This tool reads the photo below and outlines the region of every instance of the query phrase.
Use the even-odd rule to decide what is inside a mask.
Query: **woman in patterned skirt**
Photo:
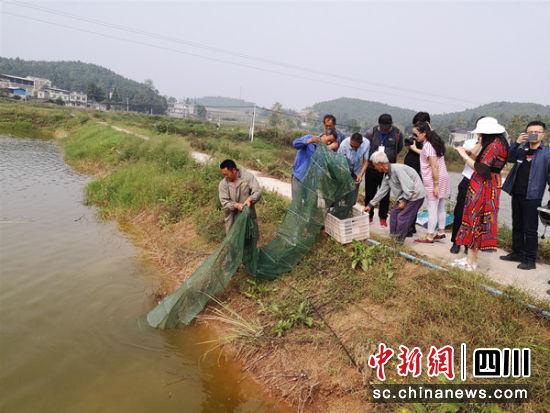
[[[467,257],[455,261],[454,265],[470,271],[477,269],[477,255],[479,250],[488,251],[496,251],[497,239],[499,202],[501,190],[501,171],[506,163],[509,145],[506,139],[505,128],[495,119],[488,116],[479,120],[473,133],[481,136],[482,148],[475,160],[468,155],[463,147],[455,148],[468,165],[474,169],[469,185],[464,208],[462,222],[456,237],[456,244],[465,246],[469,248]]]

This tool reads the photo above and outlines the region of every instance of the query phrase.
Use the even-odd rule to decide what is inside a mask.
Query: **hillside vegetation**
[[[8,58],[0,57],[0,73],[8,74],[23,77],[30,76],[50,79],[55,87],[72,91],[79,91],[87,93],[92,85],[101,90],[104,98],[95,100],[108,102],[115,107],[126,108],[127,99],[131,110],[143,112],[161,114],[165,113],[167,108],[167,100],[159,94],[152,84],[141,83],[124,77],[106,68],[93,64],[76,61],[29,61],[17,58]],[[113,91],[113,98],[109,100],[108,92]]]

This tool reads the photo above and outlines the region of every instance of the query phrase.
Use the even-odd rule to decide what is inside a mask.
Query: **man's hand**
[[[329,149],[333,151],[337,151],[339,147],[339,146],[337,142],[334,142],[328,146]]]
[[[365,205],[364,212],[368,213],[369,211],[370,213],[371,208],[370,204],[369,206],[368,204],[366,207]]]
[[[355,180],[356,184],[360,184],[362,180],[363,176],[364,175],[359,175],[361,176],[357,176]]]
[[[244,203],[244,205],[246,205],[250,208],[252,205],[252,201],[249,197]]]
[[[518,137],[516,141],[520,145],[526,142],[528,138],[528,134],[526,133],[521,133]]]
[[[321,141],[321,138],[318,136],[313,136],[307,140],[306,143],[308,144],[313,143],[317,143]]]
[[[407,204],[406,200],[401,199],[398,204],[398,208],[401,210],[405,208]]]
[[[238,203],[234,203],[233,205],[235,209],[240,210],[238,211],[242,211],[244,206],[244,204]]]

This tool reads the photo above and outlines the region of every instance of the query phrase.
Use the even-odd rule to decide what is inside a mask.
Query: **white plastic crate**
[[[354,206],[352,210],[352,217],[345,219],[338,219],[330,213],[326,215],[325,224],[325,232],[342,244],[350,243],[353,240],[362,240],[366,239],[370,236],[369,221],[369,214],[363,214],[362,209]]]

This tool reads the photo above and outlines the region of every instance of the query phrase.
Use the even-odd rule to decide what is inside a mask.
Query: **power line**
[[[317,70],[297,65],[286,63],[233,51],[229,51],[225,49],[161,34],[107,22],[101,20],[78,15],[57,10],[46,7],[20,1],[13,0],[6,3],[21,7],[26,7],[52,14],[71,18],[114,29],[142,35],[166,41],[187,45],[192,47],[216,52],[245,59],[254,60],[273,65],[292,69],[314,74],[336,78],[343,80],[394,90],[421,94],[426,96],[437,97],[452,101],[467,103],[478,104],[480,103],[454,97],[449,97],[442,95],[434,94],[420,90],[396,87],[391,85],[381,83],[371,82],[360,79]],[[376,93],[382,93],[382,91]]]
[[[414,99],[427,102],[449,105],[449,102],[445,102],[440,100],[428,99],[416,96],[409,96],[385,91],[381,91],[353,86],[326,80],[312,78],[301,75],[283,72],[277,70],[229,61],[213,57],[206,56],[195,53],[158,45],[141,41],[130,39],[86,29],[67,25],[51,21],[31,17],[5,11],[2,11],[3,14],[64,28],[118,40],[158,49],[196,57],[206,60],[232,65],[265,72],[277,74],[283,76],[296,78],[309,81],[331,85],[361,91],[379,94],[390,95],[410,99]]]

